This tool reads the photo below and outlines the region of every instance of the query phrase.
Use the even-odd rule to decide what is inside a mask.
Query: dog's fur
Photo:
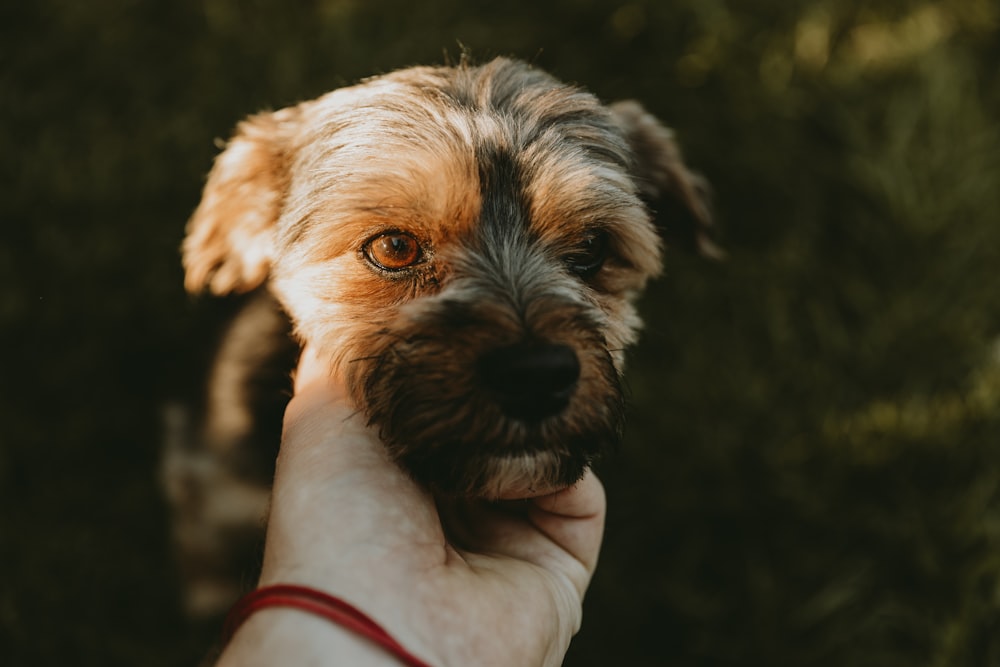
[[[178,539],[196,580],[189,603],[194,611],[214,610],[235,595],[234,587],[207,584],[229,560],[221,533],[209,534],[198,514],[215,513],[235,531],[249,523],[259,528],[270,471],[253,452],[260,433],[266,435],[265,460],[272,464],[277,430],[263,425],[261,414],[280,415],[281,399],[262,399],[251,388],[265,376],[286,383],[299,343],[313,345],[380,434],[391,456],[417,480],[442,494],[490,498],[527,496],[571,484],[621,437],[622,415],[621,375],[624,349],[635,340],[640,323],[632,302],[661,266],[661,231],[674,241],[714,255],[704,183],[683,165],[671,132],[632,100],[604,106],[595,97],[516,60],[498,59],[484,65],[403,69],[277,112],[259,114],[243,122],[215,163],[183,246],[187,290],[252,294],[225,336],[210,380],[204,424],[186,435],[179,421],[166,462],[167,484],[178,512]],[[672,220],[654,220],[656,211],[683,211]]]

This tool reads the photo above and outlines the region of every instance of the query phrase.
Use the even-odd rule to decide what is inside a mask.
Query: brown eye
[[[575,274],[583,278],[589,278],[596,274],[602,267],[607,258],[609,245],[607,232],[600,231],[591,234],[582,242],[576,251],[564,257],[564,261],[568,269]]]
[[[381,269],[392,271],[399,271],[410,267],[419,262],[422,257],[422,251],[418,242],[411,235],[401,232],[388,232],[375,237],[366,244],[364,252],[367,259]]]

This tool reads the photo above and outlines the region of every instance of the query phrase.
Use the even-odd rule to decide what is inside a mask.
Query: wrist
[[[279,584],[259,588],[245,596],[231,609],[224,628],[225,643],[235,644],[228,654],[239,656],[249,654],[279,657],[287,650],[297,658],[308,659],[317,664],[329,662],[326,656],[338,658],[337,663],[372,665],[383,664],[397,664],[409,667],[429,667],[428,663],[405,647],[378,622],[347,601],[318,589],[294,584]],[[258,628],[251,634],[244,628],[252,621]],[[277,615],[274,611],[295,613]],[[266,613],[270,615],[263,621],[259,620]]]
[[[295,664],[336,665],[348,664],[369,667],[399,667],[400,663],[380,647],[363,637],[324,619],[298,609],[283,607],[270,607],[256,612],[237,629],[225,649],[218,663],[218,667],[250,667],[288,664],[294,658]]]

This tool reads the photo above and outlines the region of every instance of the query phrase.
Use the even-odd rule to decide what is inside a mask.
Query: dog
[[[484,64],[409,68],[373,78],[291,107],[245,119],[216,160],[182,246],[187,291],[247,295],[224,336],[210,375],[203,413],[197,422],[174,411],[164,470],[187,580],[188,609],[197,615],[221,610],[240,593],[232,572],[233,550],[260,539],[281,416],[298,350],[306,343],[315,349],[380,436],[391,457],[417,481],[441,495],[490,499],[522,498],[569,486],[619,441],[623,428],[623,355],[641,328],[634,302],[648,281],[660,273],[664,240],[717,257],[706,182],[685,166],[672,132],[633,100],[604,105],[595,96],[520,61],[499,58]]]

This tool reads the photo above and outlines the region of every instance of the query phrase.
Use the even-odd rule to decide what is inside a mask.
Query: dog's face
[[[254,289],[266,280],[292,318],[299,338],[317,349],[380,433],[391,455],[418,480],[444,493],[495,498],[535,495],[574,483],[598,455],[616,444],[622,428],[622,394],[619,380],[624,349],[634,341],[640,323],[632,301],[661,265],[661,238],[649,212],[660,197],[671,197],[690,210],[688,237],[705,250],[712,249],[702,230],[709,222],[699,181],[685,170],[669,132],[632,101],[608,106],[521,63],[501,59],[480,67],[418,68],[399,71],[279,112],[255,116],[243,123],[213,169],[183,248],[189,289],[222,293]]]

